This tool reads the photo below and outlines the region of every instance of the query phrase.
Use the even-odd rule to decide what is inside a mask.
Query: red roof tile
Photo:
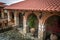
[[[5,3],[1,2],[0,3],[0,7],[4,7],[5,5]]]
[[[0,4],[4,4],[6,3],[0,2]]]
[[[13,9],[26,10],[44,10],[45,11],[46,10],[51,11],[49,10],[53,11],[57,10],[55,11],[60,11],[60,0],[26,0],[21,2],[20,2],[10,5],[4,8],[7,9]]]

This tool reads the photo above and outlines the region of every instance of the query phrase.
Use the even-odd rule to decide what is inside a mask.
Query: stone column
[[[45,28],[44,30],[44,24],[42,24],[41,27],[41,40],[45,39],[44,38],[44,32]]]
[[[41,38],[40,35],[41,37],[40,31],[41,33],[41,24],[39,19],[39,23],[38,32],[38,36],[39,40]]]
[[[3,9],[1,10],[2,18],[4,18],[4,10]]]
[[[9,10],[7,14],[8,16],[8,22],[10,22],[11,21],[10,16],[10,12]]]
[[[26,18],[24,14],[23,16],[23,32],[26,33],[26,29],[27,27],[26,22]]]
[[[39,20],[39,24],[38,31],[38,38],[41,40],[43,40],[43,38],[44,26],[41,21],[42,20]]]
[[[18,12],[16,10],[14,13],[14,17],[15,25],[13,26],[18,26],[19,25],[19,21]]]

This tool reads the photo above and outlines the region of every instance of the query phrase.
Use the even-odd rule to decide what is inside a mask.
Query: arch
[[[58,13],[54,14],[56,13],[45,16],[43,20],[43,24],[45,24],[46,20],[50,17],[56,15],[56,16],[60,16]]]
[[[27,19],[27,23],[29,21],[31,17],[33,17],[32,20],[34,17],[37,22],[38,25],[38,19],[36,15],[32,13],[32,14],[29,15]],[[28,23],[27,24],[28,26]]]
[[[30,13],[32,14],[28,15],[27,20],[30,16],[34,16],[37,20],[38,19],[36,15],[34,13]]]
[[[36,29],[36,33],[35,34],[37,34],[37,35],[35,35],[35,37],[39,37],[38,36],[38,19],[37,16],[33,13],[31,14],[27,17],[27,24],[28,26],[27,27],[28,31],[26,32],[30,32],[30,28],[31,28],[29,24],[29,22],[32,18],[33,23],[34,22],[32,26]]]
[[[27,13],[26,13],[25,17],[26,15],[26,19],[28,19],[28,17],[32,14],[36,16],[39,21],[38,15],[34,12],[33,13],[31,12]]]
[[[60,21],[60,16],[58,15],[53,15],[49,17],[45,20],[44,26],[45,24],[45,30],[44,37],[46,37],[46,40],[47,40],[47,36],[50,36],[51,33],[60,33],[60,23],[59,19]]]

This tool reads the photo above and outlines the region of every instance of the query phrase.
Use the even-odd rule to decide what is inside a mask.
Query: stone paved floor
[[[3,33],[0,33],[0,40],[20,40],[21,39],[21,35],[16,31],[12,30],[8,31],[7,31]]]
[[[14,30],[7,31],[2,33],[0,33],[0,40],[34,40],[29,37],[27,39],[26,36],[25,37],[21,35],[23,34],[20,34],[20,32],[14,29]],[[35,40],[36,40],[36,39],[35,38]]]

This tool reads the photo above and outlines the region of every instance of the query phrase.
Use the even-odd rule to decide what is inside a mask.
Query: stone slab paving
[[[12,30],[1,33],[0,34],[0,40],[38,40],[36,39],[30,39],[33,37],[28,36],[30,35],[24,36],[23,37],[21,33],[20,35],[20,32],[14,29]]]

